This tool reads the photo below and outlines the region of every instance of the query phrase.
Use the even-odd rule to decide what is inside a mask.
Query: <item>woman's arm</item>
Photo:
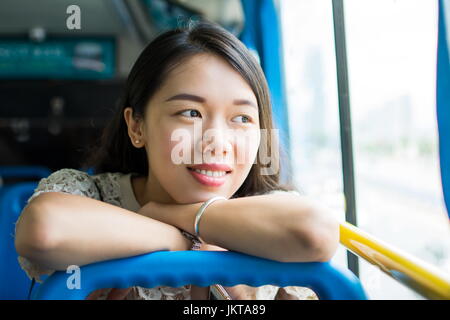
[[[57,270],[66,270],[68,265],[83,265],[95,262],[137,255],[159,250],[189,250],[191,242],[183,236],[177,228],[119,207],[87,197],[55,192],[47,192],[33,199],[24,210],[17,224],[15,244],[17,252],[22,256],[46,268]]]
[[[290,194],[274,194],[231,199],[226,201],[220,200],[214,202],[206,209],[199,223],[199,229],[200,235],[206,243],[219,246],[228,249],[283,262],[298,262],[327,261],[331,259],[335,252],[339,243],[339,223],[332,215],[329,210],[307,197]],[[139,213],[185,230],[194,235],[194,223],[195,215],[202,203],[182,205],[167,205],[151,202],[141,208]]]

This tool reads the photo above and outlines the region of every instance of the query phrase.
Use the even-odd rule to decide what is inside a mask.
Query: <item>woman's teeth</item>
[[[192,169],[195,171],[202,174],[212,177],[220,177],[226,175],[226,171],[209,171],[196,169]]]

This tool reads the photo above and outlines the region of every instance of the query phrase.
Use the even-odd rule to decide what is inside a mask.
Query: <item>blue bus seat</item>
[[[47,177],[51,174],[51,170],[46,167],[40,166],[0,166],[0,178],[4,179],[5,178],[34,178],[38,180]]]
[[[34,190],[37,186],[37,182],[20,183],[7,187],[0,196],[0,287],[0,299],[16,300],[27,299],[31,281],[20,267],[18,260],[18,255],[15,249],[14,242],[14,238],[15,224],[20,214]]]
[[[83,266],[77,271],[71,270],[67,272],[58,271],[48,277],[38,289],[33,292],[32,299],[62,299],[67,300],[84,299],[91,292],[100,288],[126,288],[134,286],[138,286],[150,288],[163,285],[174,287],[178,287],[188,284],[206,286],[217,283],[227,286],[242,284],[257,286],[268,284],[283,286],[291,285],[309,287],[318,295],[319,299],[348,300],[365,300],[367,297],[358,278],[349,270],[340,268],[328,262],[292,263],[279,262],[235,252],[225,251],[158,251],[151,253],[125,258],[99,262]]]

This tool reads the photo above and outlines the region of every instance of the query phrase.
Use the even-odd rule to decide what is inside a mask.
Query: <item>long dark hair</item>
[[[272,161],[280,162],[280,145],[271,145],[271,139],[273,124],[269,91],[266,79],[260,65],[243,43],[233,35],[218,25],[203,21],[165,32],[154,39],[141,53],[130,72],[121,98],[111,120],[104,130],[99,140],[94,143],[88,150],[86,159],[82,165],[87,168],[93,168],[95,174],[106,172],[138,173],[142,175],[148,175],[148,161],[145,148],[134,148],[127,133],[127,127],[123,114],[125,107],[132,107],[134,117],[144,119],[147,103],[162,84],[169,72],[188,58],[200,53],[208,53],[217,55],[229,63],[247,82],[256,96],[259,108],[259,120],[261,129],[267,129],[267,149]],[[274,190],[289,190],[296,189],[291,185],[280,185],[280,172],[268,175],[261,175],[261,164],[257,160],[244,182],[233,197],[238,197],[261,194]]]

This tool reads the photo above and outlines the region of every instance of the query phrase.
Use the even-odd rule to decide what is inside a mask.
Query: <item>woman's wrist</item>
[[[138,213],[147,217],[172,225],[189,233],[193,235],[195,234],[194,226],[195,216],[200,207],[203,203],[188,204],[176,205],[172,205],[162,204],[154,202],[150,202],[145,205],[139,209]]]
[[[194,231],[195,235],[199,240],[203,242],[203,241],[200,236],[199,227],[200,221],[203,214],[209,205],[218,200],[228,200],[224,197],[220,196],[217,196],[210,199],[203,203],[197,212],[195,217],[194,226]]]
[[[185,251],[190,250],[195,247],[196,243],[193,235],[190,236],[180,227],[176,217],[177,213],[176,210],[172,210],[169,208],[174,206],[170,205],[166,205],[154,202],[149,202],[143,206],[139,209],[137,213],[144,216],[167,224],[172,226],[177,229],[182,239],[177,247],[172,250],[181,251]]]

